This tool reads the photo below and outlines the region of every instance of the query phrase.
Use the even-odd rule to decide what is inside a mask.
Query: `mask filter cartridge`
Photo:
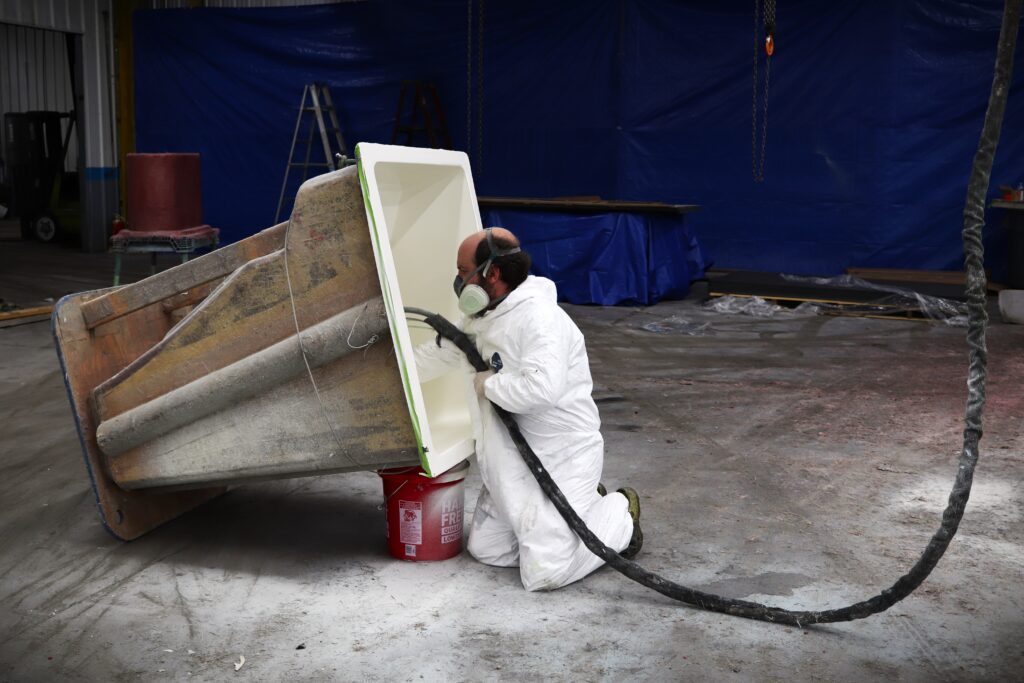
[[[463,287],[459,296],[458,305],[460,310],[466,315],[474,315],[486,309],[490,303],[490,297],[483,288],[475,284],[471,284]]]

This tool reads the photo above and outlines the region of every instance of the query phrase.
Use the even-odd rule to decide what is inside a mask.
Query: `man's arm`
[[[528,414],[542,411],[554,405],[565,392],[566,388],[571,338],[567,337],[567,329],[551,316],[546,315],[523,326],[520,331],[519,347],[521,355],[519,367],[515,370],[505,369],[484,382],[485,397],[513,414]]]

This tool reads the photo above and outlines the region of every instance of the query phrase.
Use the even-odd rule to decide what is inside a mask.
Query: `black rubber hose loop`
[[[890,587],[866,600],[840,608],[821,611],[792,610],[706,593],[672,582],[644,569],[603,544],[576,513],[524,438],[513,416],[498,405],[492,405],[539,484],[571,528],[592,552],[618,571],[640,583],[669,597],[703,609],[741,617],[803,627],[808,625],[861,619],[884,611],[912,593],[930,573],[944,553],[957,530],[969,498],[981,435],[987,369],[986,328],[986,279],[983,267],[982,229],[984,224],[984,203],[1012,76],[1013,59],[1023,0],[1006,0],[999,39],[993,84],[979,145],[973,164],[966,199],[963,233],[968,300],[968,321],[967,342],[969,349],[968,390],[964,437],[956,478],[940,526],[913,567]],[[420,309],[406,308],[407,313],[423,316],[428,324],[463,351],[476,371],[488,370],[488,366],[470,339],[442,316]]]

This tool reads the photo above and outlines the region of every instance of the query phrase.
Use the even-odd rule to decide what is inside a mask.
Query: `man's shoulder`
[[[579,333],[579,328],[568,314],[556,301],[537,297],[524,300],[510,312],[509,321],[520,334],[527,336],[536,336],[554,333],[561,337]]]
[[[524,314],[537,315],[557,315],[565,313],[558,304],[556,298],[534,291],[518,298],[511,310],[520,315]]]

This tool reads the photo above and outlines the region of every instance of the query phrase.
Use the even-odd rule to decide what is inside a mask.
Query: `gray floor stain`
[[[753,576],[725,579],[701,585],[698,589],[705,592],[714,593],[736,598],[757,595],[791,596],[794,590],[813,583],[814,579],[799,573],[781,572],[767,572]]]

